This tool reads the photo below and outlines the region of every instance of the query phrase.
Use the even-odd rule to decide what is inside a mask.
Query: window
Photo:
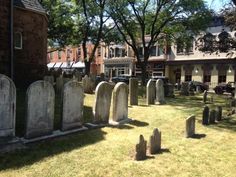
[[[22,49],[22,33],[18,32],[17,31],[14,35],[14,48],[17,49]]]
[[[53,52],[51,52],[50,55],[50,60],[53,60]]]
[[[163,47],[162,49],[159,45],[158,50],[158,56],[164,55],[163,54]]]
[[[177,48],[177,54],[188,54],[193,52],[193,44],[194,40],[192,36],[184,36],[186,37],[177,39],[177,44],[176,42]]]
[[[81,56],[81,48],[79,47],[77,52],[78,56],[79,59]]]
[[[184,50],[184,46],[183,41],[178,40],[177,43],[177,54],[183,54]]]
[[[222,69],[218,71],[218,83],[226,83],[226,70]]]
[[[199,49],[202,51],[207,51],[212,52],[214,50],[214,46],[215,36],[210,33],[207,33],[207,34],[203,36],[202,40],[201,40],[203,43],[202,47]]]
[[[67,58],[70,58],[71,50],[69,49],[67,49]]]
[[[58,59],[61,60],[61,51],[58,51]]]
[[[97,50],[97,56],[101,56],[101,47],[98,47]]]
[[[205,70],[204,73],[203,82],[206,83],[210,83],[211,81],[211,71],[207,70]]]
[[[229,36],[230,37],[229,33],[228,33],[224,31],[222,32],[218,35],[219,41],[219,48],[220,52],[228,52],[228,51],[230,47],[230,40]]]
[[[185,81],[188,82],[192,80],[192,71],[190,70],[185,70]]]
[[[157,46],[152,46],[150,49],[150,56],[157,56],[156,47]]]
[[[186,41],[186,45],[185,52],[188,54],[193,52],[193,44],[194,40],[193,37],[190,37],[189,40]]]

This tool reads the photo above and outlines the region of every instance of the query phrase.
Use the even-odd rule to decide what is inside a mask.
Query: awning
[[[70,61],[71,62],[63,62],[61,66],[61,68],[71,68],[74,62]]]
[[[56,62],[50,62],[52,63],[48,63],[47,66],[49,69],[54,67],[55,63]]]
[[[54,68],[60,68],[62,64],[62,62],[56,62],[56,65],[55,63]]]
[[[79,62],[81,61],[78,62],[73,64],[72,67],[73,68],[85,68],[85,66],[84,62]]]

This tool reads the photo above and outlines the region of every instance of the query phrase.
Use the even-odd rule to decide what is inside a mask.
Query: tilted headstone
[[[189,94],[189,83],[188,82],[184,82],[181,84],[180,95],[188,96]]]
[[[206,103],[207,101],[207,90],[205,90],[203,94],[203,102]]]
[[[221,121],[222,119],[222,107],[221,106],[217,106],[216,109],[216,114],[215,112],[216,116],[216,120],[218,121]]]
[[[111,103],[112,89],[113,89],[111,85],[107,82],[103,81],[97,85],[95,92],[95,103],[93,108],[94,122],[95,123],[108,123],[109,121],[110,109]]]
[[[15,136],[15,125],[16,107],[16,90],[15,85],[11,79],[4,75],[0,74],[0,139],[3,138],[9,137],[10,138]]]
[[[155,103],[158,104],[165,104],[166,103],[164,97],[164,90],[163,81],[160,79],[159,78],[156,82],[156,98]]]
[[[56,92],[60,95],[62,92],[63,87],[64,83],[64,80],[61,74],[56,80]]]
[[[140,135],[139,138],[139,142],[140,143],[136,144],[135,149],[135,153],[136,151],[135,156],[135,160],[145,160],[147,156],[146,155],[147,145],[147,141],[145,141],[143,135]]]
[[[76,81],[69,81],[64,85],[63,94],[63,102],[62,117],[62,121],[61,130],[64,131],[72,129],[81,127],[83,123],[83,109],[84,97],[84,93],[82,85],[78,84],[80,83]]]
[[[53,87],[49,82],[45,81],[36,81],[30,85],[27,91],[27,108],[26,123],[26,127],[25,138],[33,138],[42,136],[52,134],[53,131],[54,109],[55,93]]]
[[[89,94],[93,93],[93,84],[91,78],[89,78],[86,74],[82,80],[84,91],[86,93],[91,93]]]
[[[129,91],[130,101],[130,105],[138,105],[138,79],[136,78],[130,78],[129,81]]]
[[[52,76],[44,76],[44,81],[48,81],[49,82],[53,85],[54,85],[54,77]]]
[[[215,120],[216,116],[215,118],[216,114],[216,111],[215,110],[211,110],[210,113],[209,120],[209,124],[214,124],[215,122]]]
[[[164,85],[164,90],[166,98],[167,97],[174,97],[175,96],[174,93],[174,85],[169,83],[168,83]]]
[[[209,123],[209,107],[207,106],[205,106],[203,111],[202,120],[202,124],[204,125],[208,125]]]
[[[128,119],[128,87],[125,83],[121,82],[118,82],[115,86],[113,91],[113,95],[112,97],[113,101],[112,116],[112,121],[117,122],[127,119]]]
[[[146,87],[146,99],[147,105],[151,104],[155,104],[156,92],[155,82],[150,79],[147,84]]]
[[[195,116],[193,115],[189,117],[186,119],[186,138],[193,137],[195,133]]]
[[[150,142],[149,146],[149,150],[150,154],[154,154],[159,152],[161,149],[161,132],[156,128],[155,128],[152,135],[150,137],[149,142]]]

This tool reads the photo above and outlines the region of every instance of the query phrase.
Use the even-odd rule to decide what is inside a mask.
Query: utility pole
[[[14,7],[13,0],[11,0],[10,9],[10,76],[13,81],[14,79],[14,48],[13,33],[13,13]]]

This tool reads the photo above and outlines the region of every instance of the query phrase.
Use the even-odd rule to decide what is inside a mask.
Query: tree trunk
[[[85,75],[88,75],[89,77],[90,73],[90,63],[91,65],[90,61],[85,60],[84,63],[85,61]]]
[[[141,66],[142,75],[141,80],[142,78],[142,85],[145,86],[146,85],[146,81],[148,77],[147,69],[146,65],[148,65],[144,62],[142,62],[140,68]]]

